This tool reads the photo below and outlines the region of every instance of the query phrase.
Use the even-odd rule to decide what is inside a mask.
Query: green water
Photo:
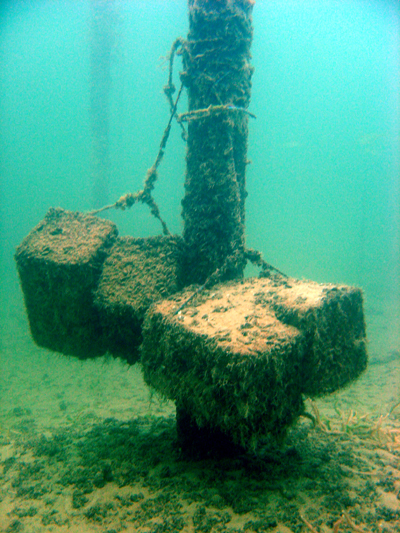
[[[246,244],[261,251],[267,261],[292,277],[355,285],[364,288],[371,365],[364,378],[319,406],[333,419],[337,405],[344,411],[354,407],[378,420],[399,399],[400,317],[400,16],[398,0],[257,0],[253,11],[254,37],[252,52],[255,69],[250,110],[257,118],[249,121],[249,164],[247,173]],[[188,491],[187,464],[176,466],[172,437],[174,430],[174,406],[149,402],[139,368],[128,370],[121,361],[99,359],[82,363],[36,347],[30,337],[13,256],[15,248],[53,205],[84,212],[92,208],[92,169],[90,116],[90,0],[21,0],[0,2],[0,415],[0,467],[12,456],[12,446],[26,451],[26,442],[52,473],[43,479],[57,479],[59,468],[46,441],[73,451],[92,425],[109,448],[107,437],[110,426],[122,442],[136,434],[136,416],[167,426],[169,438],[164,441],[154,429],[145,455],[137,442],[123,460],[116,452],[117,461],[145,461],[149,453],[155,492],[161,487],[154,471],[162,453],[167,467],[178,477],[163,475],[167,501],[173,491]],[[188,35],[187,0],[116,0],[115,40],[111,60],[110,143],[110,201],[141,188],[148,168],[153,164],[170,113],[162,90],[168,76],[166,56],[175,37]],[[299,426],[297,436],[307,460],[289,457],[282,484],[270,487],[268,456],[261,485],[254,483],[260,464],[247,465],[236,480],[234,466],[226,463],[217,483],[214,464],[194,474],[189,500],[211,506],[217,524],[225,520],[210,495],[198,497],[198,487],[206,480],[207,491],[232,475],[222,493],[226,506],[239,516],[253,507],[263,515],[268,499],[287,498],[287,518],[278,519],[298,532],[303,525],[292,526],[293,511],[324,482],[321,495],[332,500],[320,504],[332,524],[342,512],[335,499],[340,487],[325,480],[340,474],[340,460],[360,451],[330,434],[305,434]],[[182,233],[181,206],[185,168],[185,146],[176,123],[172,130],[154,194],[171,232]],[[161,228],[146,206],[136,206],[130,211],[106,214],[117,223],[121,234],[144,236],[161,234]],[[13,526],[6,507],[9,486],[16,486],[13,470],[7,477],[0,468],[5,492],[0,494],[0,531]],[[304,470],[301,479],[317,466],[316,483],[299,484],[299,500],[289,490],[296,459]],[[46,500],[37,505],[42,524],[53,524]],[[370,490],[368,477],[355,479],[356,490]],[[245,487],[251,497],[245,506],[234,499]],[[205,521],[199,506],[192,523]],[[71,463],[65,460],[63,466],[68,473],[75,460],[71,451]],[[324,460],[330,454],[333,458],[326,476]],[[348,463],[356,469],[369,468],[366,463]],[[95,448],[96,440],[89,435],[87,449]],[[181,99],[179,112],[186,111],[186,98]],[[16,466],[24,473],[24,454]],[[53,480],[47,489],[55,501]],[[68,490],[58,498],[71,500]],[[319,464],[312,446],[317,446]],[[392,415],[391,424],[400,424]]]

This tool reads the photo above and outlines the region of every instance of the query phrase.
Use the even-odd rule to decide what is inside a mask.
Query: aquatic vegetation
[[[305,415],[313,420],[315,427],[327,433],[336,434],[351,434],[364,439],[368,439],[378,446],[391,451],[400,450],[400,425],[391,416],[393,408],[385,415],[381,415],[377,418],[369,414],[360,415],[355,409],[349,409],[348,413],[335,408],[337,414],[337,418],[322,416],[315,401],[308,399],[308,402],[313,412],[313,415]],[[396,408],[400,404],[395,404]]]
[[[342,527],[350,528],[353,531],[360,533],[370,533],[372,532],[359,525],[356,525],[354,521],[345,510],[342,515],[333,525],[333,530],[332,528],[333,533],[340,533]],[[307,527],[312,533],[319,533],[317,529],[307,520],[301,515],[301,519]]]

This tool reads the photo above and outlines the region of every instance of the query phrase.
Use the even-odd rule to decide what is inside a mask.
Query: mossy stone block
[[[103,263],[118,233],[115,225],[108,221],[92,216],[64,210],[60,208],[51,208],[45,217],[29,234],[17,249],[15,257],[22,287],[32,335],[38,345],[66,354],[86,358],[104,354],[106,349],[103,340],[101,327],[97,311],[93,304],[93,293],[97,286]]]
[[[208,427],[229,436],[235,444],[248,448],[255,448],[260,440],[268,436],[280,437],[302,412],[304,395],[320,395],[333,390],[356,378],[366,366],[365,332],[360,291],[349,287],[325,285],[277,277],[224,283],[209,291],[202,291],[180,310],[182,305],[194,292],[186,291],[152,306],[146,316],[143,329],[142,361],[145,381],[166,397],[175,401],[179,412],[184,413],[200,427]]]
[[[132,364],[138,360],[139,356],[138,349],[142,339],[141,329],[145,314],[152,303],[166,298],[175,293],[181,288],[180,281],[180,266],[183,242],[179,236],[157,236],[148,238],[142,238],[124,237],[118,238],[105,262],[99,284],[96,292],[95,305],[100,315],[106,336],[107,349],[114,355],[122,357]]]

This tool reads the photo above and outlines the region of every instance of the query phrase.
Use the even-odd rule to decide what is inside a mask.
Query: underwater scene
[[[400,8],[398,0],[3,0],[0,5],[0,258],[0,532],[285,533],[400,533]]]

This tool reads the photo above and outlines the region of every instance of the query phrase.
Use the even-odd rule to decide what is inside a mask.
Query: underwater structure
[[[172,111],[154,165],[149,169],[141,192],[124,194],[114,205],[103,208],[128,208],[139,202],[146,203],[162,225],[164,235],[148,238],[119,237],[116,225],[91,213],[84,214],[53,207],[22,242],[15,256],[34,342],[55,351],[85,359],[108,353],[142,367],[145,383],[176,403],[178,435],[182,448],[222,445],[254,450],[266,439],[281,440],[289,426],[304,412],[304,397],[317,397],[335,391],[357,378],[367,366],[366,335],[361,289],[342,285],[322,284],[289,278],[264,261],[258,252],[245,247],[245,181],[248,123],[253,116],[249,111],[251,83],[252,0],[189,0],[190,29],[187,39],[177,39],[171,49],[169,82],[164,89]],[[185,193],[183,208],[184,231],[182,237],[170,234],[152,194],[172,123],[176,117],[187,139]],[[173,58],[178,52],[182,57],[181,87],[175,100],[172,79]],[[244,279],[243,270],[248,260],[261,267],[260,277]],[[178,98],[185,87],[188,93],[189,110],[177,115]]]

